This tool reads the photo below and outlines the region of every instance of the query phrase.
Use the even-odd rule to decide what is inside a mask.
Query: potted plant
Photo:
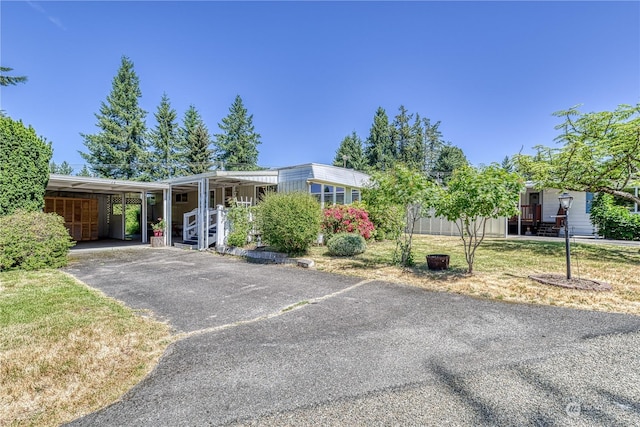
[[[155,237],[158,237],[163,236],[164,231],[165,227],[165,223],[164,219],[160,218],[159,217],[157,221],[153,223],[152,222],[152,227],[154,234]]]

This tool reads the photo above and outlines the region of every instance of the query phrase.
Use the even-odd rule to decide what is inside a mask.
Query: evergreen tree
[[[83,168],[75,175],[77,176],[86,177],[90,177],[92,176],[90,171],[89,170],[86,165],[83,165]]]
[[[425,132],[423,127],[423,123],[419,115],[416,112],[414,124],[410,127],[410,137],[407,144],[405,146],[403,161],[409,169],[419,172],[424,172],[426,168],[425,161],[425,153],[426,149],[425,138]]]
[[[260,143],[260,134],[256,133],[253,124],[253,115],[248,115],[247,110],[244,106],[241,97],[238,95],[229,109],[229,115],[222,119],[218,126],[223,132],[215,135],[216,139],[215,143],[216,147],[216,160],[222,164],[226,170],[255,170],[259,169],[257,162],[259,153],[257,147]]]
[[[187,159],[187,175],[204,173],[212,170],[213,164],[212,160],[213,152],[210,148],[211,138],[207,129],[203,122],[199,121],[194,130],[190,134],[188,144],[189,147]]]
[[[169,97],[164,93],[162,97],[156,113],[154,115],[157,123],[155,127],[149,134],[149,141],[152,151],[150,155],[149,171],[149,175],[152,180],[161,180],[170,178],[176,176],[176,171],[178,167],[179,133],[179,126],[176,120],[177,116],[176,111],[171,107]]]
[[[392,140],[391,129],[386,111],[382,107],[378,107],[374,117],[372,126],[370,130],[370,134],[366,142],[365,153],[369,167],[374,170],[382,171],[390,169],[395,164],[396,151]]]
[[[23,83],[27,81],[27,76],[9,76],[4,73],[7,73],[13,71],[13,69],[9,67],[4,67],[0,66],[0,86],[16,85],[19,83]]]
[[[54,174],[67,175],[72,175],[73,171],[73,169],[69,164],[67,161],[63,161],[60,165],[57,165],[54,161],[50,161],[50,173]]]
[[[435,163],[434,171],[437,179],[445,184],[447,184],[451,177],[453,171],[469,164],[462,150],[458,147],[450,145],[445,145],[441,150],[438,158]]]
[[[366,161],[363,150],[363,144],[361,139],[354,130],[351,135],[347,135],[342,141],[336,153],[333,165],[338,166],[345,167],[361,171],[365,169]]]
[[[213,165],[212,161],[214,153],[210,146],[211,140],[208,130],[201,117],[194,105],[190,105],[185,114],[183,120],[183,125],[179,132],[180,136],[180,142],[176,156],[177,164],[176,175],[181,176],[206,172],[212,170]]]
[[[394,119],[392,131],[392,140],[397,152],[396,159],[401,162],[407,165],[410,159],[409,145],[411,145],[412,131],[410,122],[414,115],[408,113],[407,109],[402,104],[399,108],[399,112]]]
[[[91,135],[81,134],[89,153],[80,152],[81,156],[88,162],[92,171],[100,177],[111,178],[132,179],[140,177],[143,171],[141,165],[146,160],[145,129],[144,119],[147,113],[138,105],[138,100],[141,96],[141,91],[139,87],[139,79],[134,70],[132,61],[123,55],[119,70],[112,83],[112,91],[101,105],[99,114],[94,114],[98,120],[96,125],[100,130],[98,134]]]
[[[507,155],[508,156],[505,156],[501,163],[501,165],[502,169],[509,173],[514,171],[514,167],[512,159]]]
[[[434,171],[436,162],[440,154],[440,152],[445,145],[444,141],[442,139],[442,134],[439,129],[440,123],[439,121],[432,125],[429,118],[423,118],[425,146],[425,169],[426,173],[434,178],[436,177],[431,173]]]

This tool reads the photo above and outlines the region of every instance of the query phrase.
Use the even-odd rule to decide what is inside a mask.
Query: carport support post
[[[224,209],[224,205],[217,205],[216,222],[216,248],[224,247],[225,235],[225,226]]]
[[[122,219],[121,230],[122,240],[126,240],[126,193],[122,192],[124,193],[121,193],[121,199]]]
[[[147,195],[146,191],[140,192],[141,202],[141,213],[140,217],[141,237],[141,243],[148,243],[147,228]]]
[[[165,221],[167,229],[165,235],[165,245],[170,246],[172,243],[172,232],[173,228],[172,226],[171,203],[171,188],[162,190],[163,198],[163,217]]]

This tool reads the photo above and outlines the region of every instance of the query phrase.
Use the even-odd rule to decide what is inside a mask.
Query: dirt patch
[[[563,275],[553,274],[541,274],[539,275],[532,275],[528,277],[535,281],[545,284],[572,289],[596,291],[611,291],[612,287],[610,284],[596,280],[580,278],[575,278],[567,279],[567,277]]]

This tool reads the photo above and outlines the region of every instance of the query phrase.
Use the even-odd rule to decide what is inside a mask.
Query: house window
[[[310,193],[319,201],[317,202],[322,202],[322,197],[321,199],[322,193],[322,184],[315,183],[311,183],[310,186]]]
[[[341,187],[336,187],[335,190],[335,203],[338,204],[344,204],[345,202],[345,189]]]
[[[215,190],[210,190],[209,205],[210,208],[216,207]]]
[[[354,189],[352,189],[352,202],[361,201],[361,197],[360,190]]]
[[[586,213],[588,214],[591,212],[592,204],[594,196],[594,193],[590,192],[586,192]]]
[[[334,200],[334,188],[335,187],[326,185],[324,186],[323,197],[323,201],[325,206],[327,206],[335,203]]]
[[[175,202],[178,203],[187,203],[188,201],[188,193],[178,193],[176,194],[175,195]]]

